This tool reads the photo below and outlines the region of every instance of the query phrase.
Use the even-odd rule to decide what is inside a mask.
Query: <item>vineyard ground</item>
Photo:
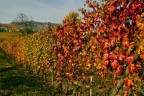
[[[20,66],[19,66],[17,62],[13,60],[13,59],[0,49],[0,96],[49,96],[49,91],[48,91],[42,86],[43,82],[36,77],[25,70]]]

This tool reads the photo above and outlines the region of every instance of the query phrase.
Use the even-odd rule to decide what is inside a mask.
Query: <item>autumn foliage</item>
[[[21,48],[23,46],[15,45],[20,43],[14,43],[9,46],[13,46],[5,51],[12,55],[20,62],[23,61],[29,68],[34,70],[35,73],[42,74],[42,77],[46,79],[48,77],[48,73],[52,73],[54,75],[53,79],[58,82],[61,87],[61,91],[67,92],[67,93],[71,90],[75,91],[81,89],[81,93],[90,88],[93,88],[93,93],[104,95],[104,93],[115,96],[116,94],[120,94],[126,96],[132,94],[139,94],[139,89],[141,93],[143,87],[141,86],[140,82],[143,82],[144,76],[144,39],[144,0],[102,0],[102,3],[100,4],[95,0],[86,0],[86,5],[87,9],[82,8],[80,10],[83,15],[83,18],[80,17],[78,13],[74,12],[71,13],[64,18],[62,25],[58,25],[54,27],[48,26],[41,32],[28,37],[29,38],[25,43],[24,48]],[[92,75],[93,79],[93,84],[89,83],[89,79]],[[13,52],[14,50],[18,50],[20,47],[22,51],[21,55],[17,51]],[[61,84],[66,84],[71,87],[63,88]],[[4,44],[1,47],[5,50],[8,45]],[[11,49],[15,49],[11,51]]]

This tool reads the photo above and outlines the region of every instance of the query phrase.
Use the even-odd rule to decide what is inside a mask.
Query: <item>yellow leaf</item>
[[[76,81],[72,82],[76,85],[78,85],[78,81]]]
[[[91,64],[89,63],[88,62],[86,66],[88,67],[91,67]]]
[[[144,16],[144,11],[142,14],[143,18]]]
[[[86,51],[83,51],[82,54],[83,55],[85,56],[87,53]]]
[[[141,45],[139,46],[140,50],[143,50],[143,46]]]
[[[115,50],[118,51],[119,49],[119,47],[116,47]]]
[[[138,53],[139,55],[141,50],[139,49],[138,49]]]
[[[73,62],[72,66],[76,65],[74,64]]]
[[[139,23],[138,21],[137,26],[140,27],[141,25],[140,21]]]
[[[104,66],[100,63],[99,63],[96,68],[98,69],[102,69]]]
[[[141,24],[139,27],[140,30],[144,30],[144,24]]]
[[[95,48],[97,47],[93,46],[91,47],[91,51],[95,51]]]

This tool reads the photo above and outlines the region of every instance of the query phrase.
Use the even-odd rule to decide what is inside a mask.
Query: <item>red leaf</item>
[[[123,46],[127,48],[129,48],[130,44],[129,40],[128,39],[124,39],[122,43]]]
[[[118,55],[118,60],[122,61],[127,57],[122,53],[120,53],[119,57]]]
[[[107,53],[103,55],[103,60],[108,60],[109,56],[109,54]]]
[[[106,67],[109,63],[109,60],[103,60],[104,67],[105,65]]]
[[[130,56],[126,58],[126,60],[127,64],[131,64],[135,61],[135,57],[134,56]]]
[[[128,66],[129,70],[130,73],[134,73],[137,69],[137,68],[135,64],[131,64]]]
[[[115,60],[110,63],[110,64],[113,69],[116,69],[118,66],[119,65],[117,60]]]
[[[109,56],[110,59],[112,60],[116,60],[117,58],[117,57],[112,51]]]
[[[123,71],[123,69],[122,65],[119,65],[116,70],[116,74],[120,75]]]

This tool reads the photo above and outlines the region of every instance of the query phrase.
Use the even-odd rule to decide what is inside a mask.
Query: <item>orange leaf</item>
[[[112,5],[111,4],[109,8],[110,12],[113,12],[115,9],[116,8]]]
[[[124,96],[128,96],[128,91],[125,91],[125,92]]]
[[[133,86],[134,86],[134,84],[132,80],[128,78],[125,78],[124,80],[128,90]]]

